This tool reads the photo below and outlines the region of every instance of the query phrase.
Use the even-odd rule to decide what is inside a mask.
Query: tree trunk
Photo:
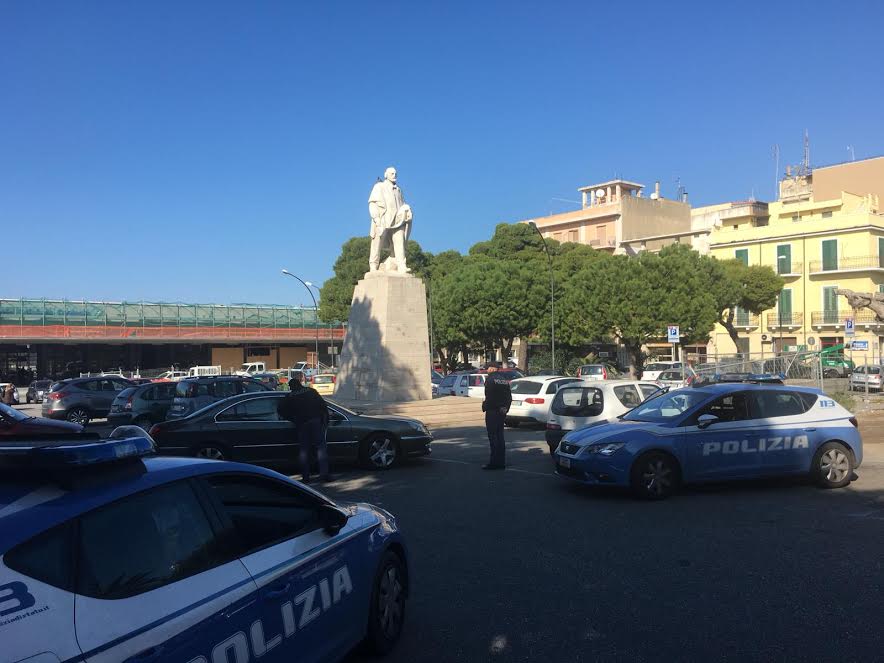
[[[728,312],[727,316],[721,316],[719,320],[720,324],[725,328],[734,344],[737,354],[741,354],[738,333],[733,323],[734,317],[734,312],[731,308]]]
[[[639,379],[639,375],[642,364],[642,355],[641,344],[637,344],[623,343],[629,355],[629,372],[632,379]]]

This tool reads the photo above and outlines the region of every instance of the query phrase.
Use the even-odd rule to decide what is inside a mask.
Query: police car
[[[662,500],[684,483],[719,481],[783,475],[808,475],[823,487],[836,488],[848,485],[862,460],[862,443],[855,417],[818,389],[750,384],[716,384],[693,389],[681,389],[653,397],[614,421],[593,425],[566,434],[555,454],[557,475],[586,484],[630,487],[639,497]]]
[[[140,436],[50,443],[0,443],[0,662],[243,663],[247,661],[322,661],[339,659],[361,641],[380,654],[389,650],[400,636],[409,581],[405,547],[394,517],[370,505],[341,506],[278,473],[251,465],[198,459],[153,457],[154,442],[141,431]]]

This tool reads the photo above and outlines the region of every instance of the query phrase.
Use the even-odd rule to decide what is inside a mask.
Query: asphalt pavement
[[[324,491],[340,500],[373,502],[397,515],[410,544],[413,581],[405,632],[388,661],[533,661],[836,660],[878,660],[882,654],[881,552],[884,548],[884,445],[867,445],[868,459],[850,488],[828,492],[797,481],[771,481],[693,488],[667,501],[647,504],[620,492],[588,490],[555,477],[541,431],[508,431],[510,469],[489,473],[479,468],[487,458],[487,443],[480,428],[439,431],[432,456],[377,475],[348,470]],[[353,654],[350,663],[369,659]]]

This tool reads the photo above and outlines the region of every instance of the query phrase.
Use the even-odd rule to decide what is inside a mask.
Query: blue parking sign
[[[851,349],[855,351],[868,351],[869,347],[869,340],[856,340],[851,343]]]
[[[678,325],[668,325],[667,330],[667,338],[669,343],[680,343],[680,331]]]
[[[845,319],[845,336],[854,336],[854,319],[849,317]]]

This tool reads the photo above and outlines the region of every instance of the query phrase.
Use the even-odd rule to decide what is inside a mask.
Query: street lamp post
[[[541,239],[543,247],[548,259],[550,276],[550,290],[551,326],[551,357],[553,374],[555,374],[555,320],[554,297],[554,275],[551,255],[544,237],[534,222],[529,222],[529,225],[537,232]]]
[[[287,275],[299,281],[308,291],[313,301],[314,305],[315,319],[314,323],[315,329],[315,368],[318,373],[319,355],[319,336],[318,313],[318,307],[316,299],[311,288],[315,288],[316,286],[310,282],[303,280],[286,269],[282,269],[282,274]]]

